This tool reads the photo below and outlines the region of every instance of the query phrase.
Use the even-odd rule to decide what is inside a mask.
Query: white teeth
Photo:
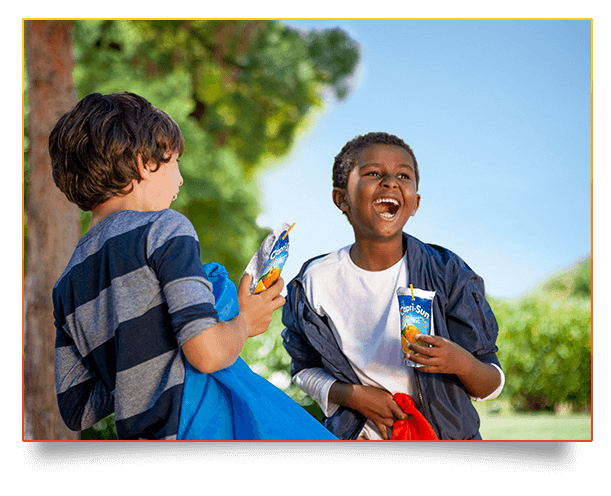
[[[377,204],[385,202],[387,203],[391,203],[397,206],[399,206],[399,204],[396,200],[392,199],[383,198],[375,201],[374,204]]]
[[[400,205],[398,201],[394,199],[390,198],[382,198],[375,201],[374,200],[374,205],[376,205],[384,203],[389,203],[395,205],[399,209]],[[396,213],[382,212],[378,212],[379,215],[384,218],[389,220],[395,217]]]

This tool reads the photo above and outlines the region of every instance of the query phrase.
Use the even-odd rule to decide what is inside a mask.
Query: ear
[[[146,179],[151,173],[148,163],[146,164],[143,163],[142,155],[141,154],[137,154],[137,165],[139,174],[142,179]]]
[[[410,216],[415,216],[415,215],[419,208],[420,204],[421,197],[418,193],[416,196],[416,201],[411,213],[410,212]]]
[[[346,189],[342,188],[335,187],[332,192],[332,196],[334,204],[343,212],[346,213],[349,211],[349,206],[346,197],[347,194]]]

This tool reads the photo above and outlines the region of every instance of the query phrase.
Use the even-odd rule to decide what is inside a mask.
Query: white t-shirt
[[[303,281],[306,298],[317,313],[328,318],[331,330],[352,367],[363,384],[383,388],[392,393],[408,393],[420,409],[412,368],[404,364],[401,350],[399,305],[395,290],[400,286],[409,286],[406,255],[394,265],[382,271],[367,271],[355,265],[349,254],[351,245],[311,262],[305,271]],[[313,398],[321,407],[326,416],[331,416],[339,406],[328,401],[328,391],[336,379],[321,368],[302,370],[293,377],[295,384]],[[382,439],[378,430],[372,422],[368,420],[361,434],[368,439]],[[492,399],[500,394],[504,383],[504,377],[501,370],[502,381],[498,389],[485,399]]]

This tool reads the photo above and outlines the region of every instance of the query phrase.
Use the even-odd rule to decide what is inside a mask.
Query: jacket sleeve
[[[451,340],[455,342],[467,350],[482,362],[494,364],[501,368],[500,363],[496,355],[497,351],[496,341],[498,334],[498,324],[491,308],[485,297],[484,281],[468,267],[461,259],[456,259],[453,269],[455,274],[451,278],[454,282],[448,292],[446,312],[446,323]]]
[[[282,315],[282,322],[286,327],[282,332],[283,344],[288,353],[291,357],[291,364],[290,373],[292,377],[301,370],[311,368],[323,368],[322,357],[307,340],[301,327],[296,292],[298,282],[292,281],[287,287],[287,293]]]

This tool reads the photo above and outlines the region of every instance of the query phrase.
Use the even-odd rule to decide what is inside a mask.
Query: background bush
[[[546,281],[536,293],[516,301],[490,300],[499,325],[498,354],[507,380],[501,397],[509,399],[513,408],[518,411],[552,410],[560,406],[569,406],[575,410],[591,409],[591,367],[592,347],[591,324],[591,260],[589,258],[567,271],[563,272]]]
[[[492,306],[499,324],[498,354],[506,379],[502,397],[510,399],[513,408],[519,411],[551,409],[562,404],[570,404],[574,410],[590,406],[591,384],[591,353],[590,326],[591,322],[590,301],[582,298],[562,299],[550,296],[544,297],[531,296],[515,302],[492,301]]]

